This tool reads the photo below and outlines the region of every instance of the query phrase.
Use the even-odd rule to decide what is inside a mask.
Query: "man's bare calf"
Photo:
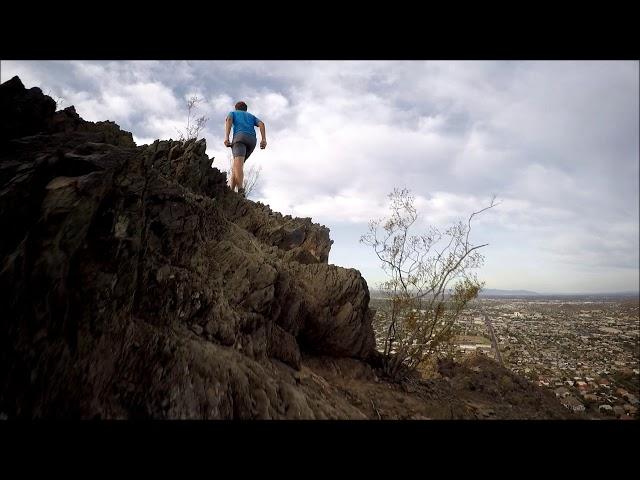
[[[243,187],[243,183],[244,177],[243,172],[244,156],[236,156],[233,160],[231,182],[231,190],[234,192],[236,185],[239,189]]]

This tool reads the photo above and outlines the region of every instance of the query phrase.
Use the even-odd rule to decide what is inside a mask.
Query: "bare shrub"
[[[56,111],[62,109],[64,104],[66,101],[63,97],[56,94],[50,90],[45,94],[48,96],[52,98],[56,104]]]
[[[205,127],[209,117],[203,115],[197,116],[198,105],[205,100],[195,95],[193,95],[188,99],[186,104],[188,113],[186,126],[184,130],[176,129],[179,135],[178,139],[183,142],[192,139],[197,139],[200,133]]]
[[[478,250],[489,244],[473,245],[468,242],[473,217],[495,206],[495,195],[488,206],[471,214],[466,222],[459,221],[442,231],[434,227],[429,227],[426,232],[415,235],[410,234],[418,217],[414,202],[414,198],[407,189],[395,189],[390,195],[390,217],[370,221],[367,233],[361,237],[360,242],[372,248],[381,262],[388,279],[379,285],[388,298],[388,307],[378,313],[385,319],[386,331],[384,338],[383,355],[386,373],[393,377],[398,377],[404,372],[415,369],[439,352],[448,353],[452,339],[457,333],[454,328],[456,320],[469,301],[476,298],[483,285],[472,271],[482,266],[484,258]]]

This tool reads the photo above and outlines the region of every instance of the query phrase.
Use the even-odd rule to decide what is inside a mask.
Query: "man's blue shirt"
[[[255,137],[256,135],[254,127],[258,126],[260,120],[252,114],[248,112],[240,110],[231,111],[228,116],[232,119],[233,131],[234,137],[236,133],[245,133],[251,135]]]

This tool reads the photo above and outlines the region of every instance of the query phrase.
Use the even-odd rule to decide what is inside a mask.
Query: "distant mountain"
[[[541,296],[545,295],[537,292],[525,290],[511,290],[489,289],[482,289],[479,296]],[[391,295],[387,292],[375,289],[370,289],[371,298],[387,298]],[[446,293],[452,293],[449,289]]]
[[[482,289],[479,296],[540,296],[541,294],[536,292],[525,290],[512,290],[490,289]]]

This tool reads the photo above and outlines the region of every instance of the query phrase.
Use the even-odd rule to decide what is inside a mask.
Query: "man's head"
[[[235,109],[238,110],[247,111],[247,105],[245,102],[241,101],[240,101],[235,104]]]

